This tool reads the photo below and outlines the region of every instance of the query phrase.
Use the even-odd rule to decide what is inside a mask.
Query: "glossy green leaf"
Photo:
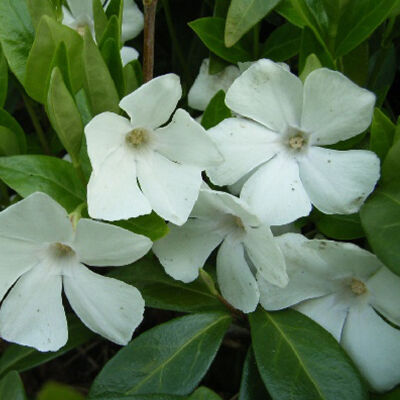
[[[20,153],[25,153],[27,147],[25,134],[22,128],[16,119],[5,110],[1,109],[0,110],[0,126],[6,127],[7,128],[14,133],[18,142]]]
[[[24,388],[23,383],[18,373],[14,371],[10,371],[5,377],[0,380],[0,399],[9,400],[25,400],[26,398],[25,392]]]
[[[147,306],[162,309],[184,312],[196,312],[214,310],[224,311],[225,307],[209,290],[204,282],[200,278],[193,282],[188,284],[175,280],[166,274],[163,268],[154,256],[144,258],[129,266],[122,267],[112,270],[109,276],[126,282],[138,288],[145,300]]]
[[[159,393],[185,395],[191,392],[206,373],[221,343],[223,337],[230,323],[230,315],[222,313],[203,313],[190,315],[175,319],[146,331],[124,348],[119,351],[106,365],[95,380],[89,394],[89,399],[104,399],[118,395],[126,396],[126,395]]]
[[[56,352],[40,352],[31,347],[22,346],[15,344],[10,344],[2,354],[0,358],[0,376],[4,375],[11,370],[15,370],[21,372],[34,368],[56,358],[85,343],[96,335],[83,325],[81,321],[76,316],[71,316],[68,320],[68,340],[65,346]]]
[[[194,393],[188,397],[188,400],[222,400],[222,398],[213,391],[206,387],[203,386],[196,389]]]
[[[55,382],[47,382],[40,390],[37,395],[36,400],[54,400],[58,399],[67,400],[83,400],[86,398],[82,394],[75,389],[67,385],[62,384]]]
[[[2,126],[0,126],[0,156],[8,156],[13,155],[20,154],[20,150],[18,141],[16,135],[9,128]]]
[[[233,116],[230,110],[225,104],[225,94],[223,90],[219,90],[213,97],[210,101],[202,117],[201,124],[205,129],[209,129],[215,126],[226,118]]]
[[[70,155],[74,165],[79,165],[79,155],[84,127],[77,107],[75,101],[65,84],[60,70],[56,67],[52,72],[47,100],[46,110],[51,123],[64,147]]]
[[[261,309],[250,315],[251,334],[253,346],[258,369],[265,385],[273,400],[311,400],[364,400],[368,399],[368,394],[362,383],[360,376],[348,357],[333,337],[315,322],[298,312],[291,310],[270,313]]]
[[[101,50],[101,48],[105,42],[109,39],[113,39],[116,43],[119,48],[120,40],[122,39],[120,38],[121,34],[118,18],[116,15],[112,15],[106,26],[106,27],[102,36],[99,43],[99,47]]]
[[[307,24],[304,20],[302,15],[297,11],[293,5],[291,0],[281,0],[279,4],[276,6],[275,11],[282,16],[288,21],[292,24],[300,28],[302,28]]]
[[[223,18],[213,17],[204,17],[190,22],[189,25],[195,32],[208,49],[223,59],[232,63],[235,63],[243,61],[248,61],[252,60],[252,54],[248,46],[244,44],[243,40],[241,40],[233,46],[229,48],[225,46],[224,39],[224,33],[225,21]]]
[[[239,396],[238,400],[266,400],[270,399],[266,389],[258,371],[252,347],[250,347],[247,353],[243,368]]]
[[[47,92],[48,84],[54,64],[53,60],[57,50],[63,41],[66,47],[69,65],[65,67],[69,72],[71,79],[71,87],[75,93],[82,85],[82,66],[81,62],[82,42],[81,36],[73,30],[59,23],[47,16],[43,16],[38,26],[34,42],[28,58],[25,86],[27,93],[34,99],[44,104],[47,99]]]
[[[53,157],[38,155],[16,155],[18,156],[0,157],[0,178],[10,187],[23,197],[25,197],[37,191],[43,192],[49,195],[70,212],[85,200],[85,189],[77,176],[72,164],[66,161]]]
[[[322,65],[317,56],[313,53],[306,58],[304,66],[299,76],[300,79],[304,82],[308,75],[313,71],[317,69],[322,67]]]
[[[26,66],[28,57],[34,38],[34,30],[26,1],[6,0],[0,0],[0,39],[2,47],[10,68],[19,81],[23,84],[25,80]]]
[[[27,0],[28,7],[35,30],[36,29],[43,15],[46,15],[56,20],[57,18],[57,13],[54,5],[51,0]]]
[[[278,4],[280,0],[232,0],[228,12],[226,20],[224,40],[227,47],[231,47],[246,33],[269,13]]]
[[[398,139],[389,150],[387,154],[384,162],[382,165],[381,175],[381,179],[384,184],[388,184],[393,181],[400,181],[400,142]]]
[[[84,58],[84,86],[93,116],[105,111],[119,112],[119,97],[114,83],[112,78],[99,50],[93,40],[90,33],[87,29],[84,35],[83,60]]]
[[[280,26],[273,31],[263,45],[261,52],[261,57],[271,59],[277,62],[283,62],[298,54],[301,40],[301,30],[291,24],[287,23]]]
[[[125,83],[125,95],[129,94],[138,88],[143,82],[143,76],[141,64],[138,60],[133,60],[123,68],[124,79]]]
[[[0,108],[4,107],[5,102],[7,97],[8,85],[8,65],[2,49],[0,45]]]
[[[97,42],[100,42],[101,39],[107,26],[108,21],[104,10],[103,5],[101,0],[93,0],[93,14],[95,31],[96,39]]]
[[[375,108],[372,123],[370,129],[370,149],[376,153],[382,161],[385,158],[387,153],[391,147],[393,143],[394,136],[395,130],[395,126],[392,122],[379,108]]]

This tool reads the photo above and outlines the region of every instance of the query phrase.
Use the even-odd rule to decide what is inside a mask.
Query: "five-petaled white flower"
[[[338,151],[320,147],[350,138],[364,131],[370,124],[373,112],[375,97],[372,93],[355,85],[341,73],[322,68],[311,72],[304,83],[285,68],[269,60],[262,59],[255,63],[238,77],[228,91],[225,100],[229,108],[246,118],[229,118],[208,131],[226,160],[221,165],[208,169],[207,173],[213,183],[220,185],[232,185],[245,176],[241,196],[261,219],[271,225],[282,225],[309,214],[312,204],[325,213],[347,214],[356,212],[373,189],[379,177],[379,160],[373,152],[362,150]]]
[[[95,39],[95,31],[93,11],[93,4],[92,0],[67,0],[69,10],[64,6],[62,7],[63,13],[63,18],[62,23],[72,28],[82,35],[87,27]],[[144,19],[142,13],[133,0],[124,0],[123,4],[123,8],[121,32],[121,39],[123,43],[137,36],[142,31],[144,24]],[[133,47],[123,46],[121,50],[121,57],[124,66],[131,61],[138,58],[138,52]],[[104,4],[105,10],[111,2],[107,0]]]
[[[88,186],[88,203],[89,215],[94,218],[109,220],[124,219],[150,213],[152,209],[163,218],[181,226],[186,221],[198,196],[202,181],[201,172],[207,167],[220,163],[223,159],[214,144],[207,136],[205,130],[182,109],[178,109],[173,116],[172,120],[167,126],[159,127],[167,122],[174,110],[181,96],[181,88],[178,76],[170,73],[151,80],[121,100],[120,107],[128,113],[130,119],[110,112],[105,112],[96,116],[85,128],[89,156],[93,169]]]
[[[42,193],[34,193],[25,199],[9,207],[0,213],[0,300],[10,291],[3,301],[0,311],[0,336],[9,341],[34,347],[41,351],[56,351],[66,343],[68,335],[66,318],[62,302],[62,287],[73,309],[86,326],[95,332],[118,344],[126,344],[143,318],[144,302],[140,293],[137,289],[123,282],[94,273],[82,264],[100,267],[125,265],[138,259],[148,252],[152,243],[148,238],[109,224],[81,218],[74,230],[67,213],[61,206],[48,196]]]
[[[274,241],[270,228],[260,222],[243,201],[227,193],[215,191],[203,187],[189,219],[184,226],[179,227],[169,224],[170,232],[154,244],[153,250],[168,274],[174,278],[186,282],[192,281],[198,276],[199,270],[204,264],[213,250],[222,242],[216,261],[218,281],[223,297],[235,307],[245,312],[251,312],[255,310],[259,301],[259,291],[256,278],[262,277],[273,284],[282,287],[286,285],[288,281],[284,260],[280,250]],[[252,268],[257,273],[254,278]]]
[[[352,358],[362,373],[374,389],[379,391],[388,390],[400,382],[400,331],[391,326],[383,317],[400,328],[400,278],[392,273],[372,254],[353,244],[322,240],[307,240],[304,236],[297,234],[286,234],[276,239],[284,253],[289,277],[289,284],[283,289],[277,288],[262,279],[259,284],[261,293],[260,302],[266,310],[278,310],[291,306],[310,317],[321,325],[337,339]]]

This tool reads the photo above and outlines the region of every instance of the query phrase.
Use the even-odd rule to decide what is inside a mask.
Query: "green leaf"
[[[370,129],[370,149],[376,153],[383,162],[386,155],[393,143],[394,136],[395,130],[395,125],[391,121],[379,108],[375,108],[372,123]]]
[[[17,120],[6,111],[2,109],[0,109],[0,126],[8,128],[8,129],[14,133],[18,142],[20,153],[25,153],[27,148],[25,133],[17,121]]]
[[[0,178],[10,187],[23,197],[25,197],[37,191],[46,193],[58,202],[70,212],[85,200],[85,189],[77,176],[72,164],[68,162],[54,157],[39,155],[16,155],[18,156],[0,157]]]
[[[4,53],[0,45],[0,108],[4,107],[5,102],[7,97],[8,85],[8,68],[7,61],[4,55]]]
[[[67,400],[84,400],[85,398],[84,396],[73,388],[67,385],[62,384],[55,382],[47,382],[37,394],[36,400],[54,400],[58,399]]]
[[[213,17],[204,17],[190,22],[189,25],[195,32],[208,49],[223,59],[232,63],[234,63],[252,60],[252,55],[248,45],[247,47],[243,40],[240,41],[230,48],[226,47],[224,43],[224,31],[225,21],[223,18]]]
[[[222,400],[222,398],[213,391],[206,387],[202,386],[197,389],[191,396],[189,396],[188,400]]]
[[[386,184],[390,183],[392,181],[400,181],[400,141],[395,141],[394,145],[390,149],[387,154],[384,162],[382,166],[381,177],[382,182]]]
[[[226,20],[224,40],[227,47],[231,47],[246,33],[269,13],[278,4],[280,0],[232,0],[228,12]]]
[[[233,116],[230,110],[225,104],[225,94],[223,90],[219,90],[213,97],[210,101],[202,117],[201,124],[205,129],[209,129],[215,126],[226,118]]]
[[[56,20],[57,20],[57,13],[54,5],[51,0],[27,0],[28,7],[34,27],[36,30],[42,16],[46,15]]]
[[[113,39],[116,43],[118,47],[119,48],[121,37],[120,39],[121,34],[120,29],[121,29],[119,23],[118,18],[116,15],[112,15],[109,21],[108,22],[104,32],[100,40],[99,44],[99,48],[101,49],[104,43],[109,39]]]
[[[95,380],[89,394],[89,399],[103,399],[118,395],[124,396],[128,395],[157,393],[185,395],[191,392],[206,373],[215,356],[224,335],[231,322],[230,316],[222,313],[202,313],[190,315],[175,319],[146,331],[119,352],[106,365]]]
[[[298,12],[292,4],[291,0],[281,0],[279,4],[276,6],[275,11],[282,16],[288,21],[292,24],[300,28],[303,28],[306,24],[302,15],[298,13]]]
[[[144,394],[142,395],[108,395],[105,397],[97,398],[97,400],[188,400],[187,396],[165,395],[167,394]],[[57,400],[59,399],[54,399]]]
[[[13,155],[20,154],[19,144],[16,135],[9,128],[2,126],[0,126],[0,156],[8,156]]]
[[[10,371],[0,382],[0,399],[9,400],[25,400],[26,398],[25,392],[24,388],[23,383],[18,373],[14,371]]]
[[[46,109],[51,123],[64,147],[70,155],[74,165],[79,165],[79,154],[81,146],[83,131],[84,127],[77,107],[74,99],[65,84],[61,72],[56,66],[52,72],[47,100]]]
[[[81,61],[82,43],[81,36],[73,30],[59,23],[47,16],[43,16],[38,26],[35,38],[27,63],[25,86],[27,93],[34,99],[43,104],[46,104],[48,84],[54,64],[54,57],[58,48],[63,41],[66,47],[67,53],[68,65],[64,67],[69,73],[72,88],[75,93],[82,85],[82,65]]]
[[[317,69],[322,67],[321,63],[318,58],[314,53],[312,53],[306,58],[304,66],[299,76],[300,79],[304,82],[308,75],[313,71]]]
[[[141,65],[138,60],[133,60],[124,67],[123,70],[125,85],[125,95],[132,93],[135,90],[143,83],[143,77]]]
[[[258,371],[252,347],[250,347],[247,353],[243,368],[240,389],[239,400],[265,400],[270,399],[266,389]]]
[[[85,89],[92,113],[95,115],[105,111],[109,111],[117,113],[119,112],[119,97],[115,85],[106,65],[99,50],[93,40],[90,32],[86,29],[84,36],[84,46],[83,50],[84,68],[84,85]]]
[[[369,46],[368,41],[365,41],[362,43],[347,54],[342,58],[343,66],[343,72],[347,77],[360,86],[365,87],[366,85],[368,77]]]
[[[154,256],[144,258],[129,266],[122,267],[112,270],[109,276],[121,280],[138,288],[145,300],[147,306],[162,309],[184,312],[190,312],[211,311],[216,310],[223,311],[226,309],[219,300],[211,293],[206,285],[200,278],[193,282],[188,284],[175,280],[166,274],[163,268]]]
[[[21,346],[16,344],[10,344],[2,354],[0,358],[0,376],[4,376],[9,371],[14,370],[21,372],[31,369],[56,358],[85,343],[96,335],[83,325],[77,317],[73,316],[68,319],[68,343],[56,352],[40,352],[30,347]]]
[[[20,82],[24,85],[28,55],[34,39],[34,32],[26,1],[6,0],[0,0],[0,39],[3,51],[11,70]]]
[[[108,21],[105,13],[104,10],[101,0],[93,0],[93,13],[95,32],[97,42],[99,42],[101,39],[107,26]]]
[[[360,376],[348,357],[333,337],[320,326],[305,316],[293,310],[269,313],[261,309],[250,315],[251,334],[255,356],[259,372],[272,398],[278,400],[308,400],[312,399],[329,400],[359,400],[368,398],[367,392],[362,383]]]
[[[294,56],[299,52],[301,37],[301,33],[300,29],[288,23],[287,23],[280,26],[273,31],[263,45],[261,52],[261,57],[271,59],[277,62],[283,62]]]
[[[387,393],[383,394],[371,394],[371,400],[399,400],[400,398],[400,387],[398,387],[393,390]]]

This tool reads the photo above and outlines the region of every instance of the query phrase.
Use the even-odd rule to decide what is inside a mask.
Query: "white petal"
[[[68,335],[66,319],[61,296],[62,281],[57,267],[51,258],[45,258],[32,269],[21,277],[4,300],[0,310],[0,336],[6,340],[23,345],[34,347],[40,351],[56,351],[66,343]]]
[[[69,7],[73,16],[76,18],[83,17],[85,16],[90,18],[93,19],[93,15],[92,2],[87,0],[66,0]]]
[[[113,225],[87,219],[80,219],[77,225],[75,239],[73,245],[79,256],[81,262],[94,266],[119,266],[128,264],[133,262],[144,256],[150,249],[152,245],[151,240],[146,237]]]
[[[122,62],[123,66],[125,66],[131,62],[132,61],[138,59],[139,55],[138,51],[132,47],[127,46],[123,46],[120,51]]]
[[[370,304],[388,319],[400,327],[400,277],[394,274],[385,267],[382,267],[372,278],[368,280],[367,285],[368,291],[371,293]]]
[[[362,150],[357,150],[339,151],[326,149],[318,147],[311,147],[305,157],[299,158],[299,167],[301,180],[312,203],[321,211],[327,214],[349,214],[357,212],[368,195],[372,192],[379,177],[379,159],[373,152]]]
[[[147,154],[142,154],[137,163],[137,172],[140,185],[143,192],[149,201],[154,211],[165,219],[177,225],[182,225],[187,219],[199,194],[200,186],[202,182],[200,169],[196,167],[187,165],[183,165],[170,161],[155,151]]]
[[[371,123],[375,101],[375,95],[367,90],[359,87],[339,72],[322,68],[314,71],[309,74],[304,84],[303,114],[302,117],[301,127],[312,134],[311,137],[312,144],[323,145],[332,144],[352,137],[364,131]]]
[[[283,133],[289,125],[294,127],[299,126],[302,106],[302,92],[303,86],[301,80],[277,64],[269,60],[263,59],[255,63],[250,67],[238,78],[237,78],[228,91],[225,99],[227,106],[237,113],[254,120],[275,131]]]
[[[340,341],[341,336],[344,323],[348,313],[349,305],[346,301],[343,301],[342,294],[336,293],[299,303],[295,308],[296,310],[301,312],[316,322],[333,335],[336,340]]]
[[[144,301],[140,293],[136,288],[118,280],[112,278],[104,277],[91,271],[81,264],[76,264],[63,277],[64,290],[69,301],[74,311],[88,328],[113,342],[122,345],[127,344],[132,336],[133,332],[143,319],[144,305]]]
[[[171,73],[160,76],[144,84],[127,96],[123,98],[119,104],[122,109],[128,114],[131,119],[131,123],[136,127],[148,128],[151,129],[156,128],[166,123],[175,109],[178,102],[182,95],[182,91],[179,78],[177,75]]]
[[[285,287],[288,283],[288,277],[286,271],[286,264],[282,253],[274,239],[270,229],[266,226],[261,226],[256,228],[248,227],[246,229],[246,234],[244,238],[245,251],[256,268],[258,272],[263,278],[271,283],[280,287]]]
[[[300,217],[308,215],[311,210],[311,204],[307,194],[300,180],[298,166],[295,160],[283,154],[278,154],[258,169],[249,179],[244,185],[241,194],[241,198],[246,201],[258,216],[262,220],[270,225],[279,225],[286,224],[295,220]]]
[[[304,246],[309,242],[303,235],[288,233],[275,239],[284,255],[289,279],[288,285],[283,289],[271,284],[263,279],[258,280],[261,294],[260,298],[260,302],[265,309],[270,310],[279,310],[296,304],[302,301],[322,296],[331,293],[333,289],[331,282],[327,277],[327,265],[321,257],[318,250]]]
[[[40,192],[36,192],[8,208],[0,213],[0,236],[4,236],[10,238],[30,241],[35,243],[52,242],[58,241],[63,242],[69,242],[72,240],[73,230],[66,210],[49,196]]]
[[[62,11],[63,15],[62,24],[70,27],[73,29],[75,29],[76,23],[76,19],[71,13],[65,6],[62,6]]]
[[[133,128],[129,120],[114,113],[108,112],[103,112],[92,119],[85,127],[85,133],[87,144],[87,150],[93,169],[99,169],[102,165],[103,162],[108,155],[124,145],[126,134],[132,130]]]
[[[246,313],[252,312],[256,309],[259,299],[259,290],[255,279],[244,257],[244,249],[242,244],[227,237],[222,244],[218,252],[217,259],[217,276],[219,287],[224,298],[232,305],[236,308]]]
[[[122,19],[122,33],[121,38],[123,42],[127,41],[135,37],[142,31],[144,23],[144,19],[142,13],[136,4],[133,0],[124,0],[124,3]]]
[[[158,258],[168,274],[175,279],[180,280],[186,283],[194,280],[198,277],[199,269],[203,267],[207,259],[211,253],[223,239],[226,234],[225,230],[219,226],[218,221],[212,220],[207,220],[195,218],[191,218],[181,227],[169,224],[170,231],[166,236],[154,243],[153,251]]]
[[[370,306],[360,306],[351,308],[342,333],[342,345],[351,357],[360,371],[375,390],[382,391],[389,390],[400,382],[400,331],[393,328],[377,315]]]
[[[175,113],[170,124],[165,127],[158,129],[154,132],[155,140],[155,149],[170,160],[191,165],[195,165],[204,169],[209,166],[218,165],[223,159],[212,140],[208,137],[204,128],[199,124],[183,109],[178,109]]]
[[[216,126],[208,130],[207,133],[223,156],[224,160],[220,165],[213,167],[207,169],[207,174],[212,182],[219,185],[233,184],[257,166],[273,157],[281,148],[281,146],[278,141],[279,135],[269,130],[263,126],[243,118],[229,118],[224,120]]]
[[[131,218],[150,213],[151,209],[149,202],[140,190],[137,183],[136,176],[135,160],[130,153],[122,148],[115,151],[107,156],[97,170],[93,170],[87,187],[88,195],[88,209],[89,215],[93,218],[102,219],[111,221]]]
[[[200,67],[199,73],[188,93],[188,103],[190,107],[197,110],[204,111],[212,98],[219,90],[223,90],[226,92],[233,82],[240,74],[239,68],[232,65],[227,66],[224,70],[216,74],[209,74],[209,59],[204,59]]]

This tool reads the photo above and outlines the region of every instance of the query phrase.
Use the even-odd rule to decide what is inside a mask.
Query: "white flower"
[[[299,234],[287,234],[276,238],[285,256],[289,278],[289,283],[284,289],[279,289],[264,281],[259,282],[261,294],[260,302],[266,310],[278,310],[295,305],[296,309],[313,319],[331,333],[342,345],[374,389],[379,391],[388,390],[400,382],[400,332],[383,319],[381,315],[396,326],[400,328],[400,278],[392,273],[372,254],[352,244],[321,240],[308,240]]]
[[[191,108],[201,111],[205,111],[209,102],[212,98],[219,90],[223,90],[226,92],[233,82],[240,74],[239,68],[233,65],[230,65],[220,72],[215,74],[209,74],[209,59],[204,59],[200,67],[199,73],[188,93],[188,103]]]
[[[150,213],[152,209],[162,217],[178,225],[185,223],[197,198],[202,181],[201,171],[210,166],[220,163],[222,159],[214,144],[207,136],[204,129],[182,109],[178,109],[173,116],[172,120],[167,126],[158,128],[168,121],[182,95],[179,79],[175,74],[168,74],[152,80],[121,100],[120,107],[128,113],[130,119],[110,112],[105,112],[96,116],[85,128],[89,156],[93,169],[88,186],[88,206],[90,216],[98,219],[113,220],[124,219]]]
[[[227,193],[202,188],[197,202],[189,219],[184,226],[179,227],[169,224],[170,232],[154,244],[153,250],[168,274],[174,278],[186,282],[193,281],[198,275],[199,269],[203,266],[211,252],[221,243],[216,262],[218,282],[223,296],[235,307],[245,312],[254,311],[259,301],[259,292],[257,282],[251,270],[255,269],[257,279],[261,276],[273,284],[282,287],[288,283],[284,260],[268,226],[259,222],[258,218],[251,213],[245,203],[239,199]]]
[[[42,193],[35,193],[0,213],[0,300],[10,291],[3,301],[0,311],[0,336],[6,340],[34,347],[41,351],[56,351],[66,343],[68,335],[66,318],[62,302],[62,287],[73,309],[86,326],[95,332],[118,344],[126,344],[143,318],[144,302],[139,291],[126,283],[94,273],[82,264],[100,267],[125,265],[138,259],[148,252],[152,243],[148,238],[112,225],[87,219],[80,219],[74,231],[66,211],[50,197]]]
[[[209,136],[214,140],[226,160],[220,165],[206,171],[213,183],[220,185],[231,185],[250,174],[242,187],[241,196],[261,219],[271,225],[282,225],[309,214],[312,204],[326,214],[338,213],[342,214],[355,213],[372,190],[379,177],[379,160],[374,153],[363,150],[338,151],[319,147],[332,144],[353,137],[366,129],[371,121],[375,99],[372,93],[357,86],[339,72],[322,69],[315,70],[307,77],[305,83],[281,66],[269,60],[259,60],[236,79],[228,91],[225,100],[229,108],[246,118],[229,118],[209,130]]]

